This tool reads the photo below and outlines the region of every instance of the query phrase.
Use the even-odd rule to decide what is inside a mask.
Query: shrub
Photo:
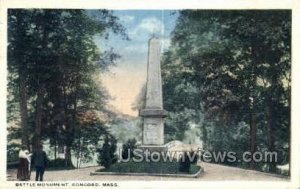
[[[131,139],[129,139],[124,145],[123,143],[122,150],[122,159],[127,159],[129,155],[130,158],[132,158],[134,154],[133,155],[133,150],[137,148],[136,142],[137,142],[135,138]]]
[[[105,167],[106,168],[108,168],[117,161],[117,157],[115,153],[117,148],[117,144],[116,146],[117,141],[114,137],[110,135],[106,135],[102,147],[97,150],[98,154],[98,159],[97,163]]]
[[[197,152],[184,152],[183,156],[181,157],[179,161],[180,161],[179,164],[179,171],[182,172],[190,172],[190,170],[191,164],[195,164],[197,162],[198,158],[197,154],[194,154]]]

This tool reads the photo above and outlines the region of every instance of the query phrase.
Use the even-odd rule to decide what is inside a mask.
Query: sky
[[[122,113],[134,116],[138,115],[137,110],[132,110],[132,106],[136,99],[142,87],[146,82],[148,50],[148,40],[154,35],[161,38],[162,51],[166,51],[170,44],[170,34],[175,26],[178,14],[171,10],[114,10],[114,15],[118,16],[121,24],[125,27],[130,40],[122,40],[122,36],[111,34],[108,40],[96,38],[96,43],[100,49],[108,49],[113,48],[115,52],[122,56],[117,62],[117,66],[111,67],[110,71],[101,76],[101,82],[106,87],[112,98],[108,103],[113,106]]]

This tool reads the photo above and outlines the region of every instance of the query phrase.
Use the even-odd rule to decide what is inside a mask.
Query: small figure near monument
[[[34,152],[32,158],[32,160],[34,164],[36,170],[36,174],[35,181],[43,181],[43,177],[45,170],[46,167],[48,163],[48,158],[45,152],[44,150],[43,152],[43,146],[41,145],[39,145],[37,151]]]
[[[17,175],[17,179],[21,180],[22,181],[29,180],[30,178],[30,168],[29,166],[30,164],[28,160],[29,156],[26,154],[26,150],[27,152],[29,151],[25,149],[27,149],[26,146],[23,145],[21,148],[21,150],[19,152],[19,163]]]

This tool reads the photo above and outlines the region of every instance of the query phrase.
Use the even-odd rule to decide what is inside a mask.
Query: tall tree
[[[105,90],[94,83],[93,76],[101,71],[107,70],[108,66],[112,65],[119,56],[112,51],[100,52],[93,39],[97,35],[106,37],[109,30],[115,33],[120,33],[125,38],[127,38],[124,28],[118,22],[117,17],[113,16],[112,11],[102,10],[95,10],[87,11],[83,10],[29,9],[24,10],[20,9],[10,9],[8,14],[9,42],[9,71],[15,73],[17,79],[11,82],[18,82],[20,86],[20,108],[23,132],[23,143],[28,144],[28,117],[33,117],[34,121],[32,127],[34,127],[33,144],[34,149],[41,142],[42,138],[48,137],[46,130],[53,126],[52,132],[60,134],[60,140],[66,147],[66,151],[65,158],[67,166],[71,165],[71,147],[73,143],[74,132],[79,123],[78,118],[78,112],[89,109],[100,109],[104,107],[106,95]],[[59,137],[50,137],[51,139]],[[30,112],[27,108],[30,107]]]
[[[29,147],[29,139],[27,131],[27,102],[26,83],[25,85],[26,78],[23,78],[27,75],[23,71],[25,70],[26,64],[24,64],[24,60],[26,60],[26,53],[22,50],[25,45],[22,41],[22,37],[25,32],[26,28],[26,21],[27,17],[20,12],[16,12],[13,17],[9,17],[9,21],[10,25],[8,33],[9,35],[10,43],[8,47],[8,60],[11,64],[7,65],[10,72],[19,73],[15,77],[11,77],[11,80],[18,81],[19,85],[15,90],[18,90],[19,102],[21,119],[22,137],[22,144]],[[21,48],[15,48],[19,46]]]
[[[180,11],[176,26],[172,34],[172,41],[170,49],[166,54],[162,66],[162,71],[164,83],[164,92],[167,110],[176,113],[181,112],[184,107],[192,108],[196,113],[189,120],[199,121],[202,132],[202,140],[207,148],[213,150],[228,150],[249,151],[253,152],[268,148],[269,151],[278,151],[279,147],[275,147],[276,141],[283,148],[282,144],[288,144],[288,135],[281,139],[282,134],[289,131],[289,107],[290,48],[290,11],[219,11],[213,10],[199,11],[186,10]],[[269,170],[274,172],[276,163],[269,163]],[[254,164],[253,162],[248,165],[252,168],[260,168],[261,164]],[[191,91],[187,94],[181,95],[180,91],[176,90],[181,88],[184,92]],[[236,145],[237,141],[241,145]]]

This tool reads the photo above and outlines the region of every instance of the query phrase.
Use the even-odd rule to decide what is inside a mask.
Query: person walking
[[[34,165],[36,170],[36,174],[35,181],[43,181],[43,178],[46,166],[47,166],[48,160],[47,156],[45,152],[44,150],[43,152],[43,146],[41,145],[39,145],[37,150],[33,153],[32,158],[32,162]]]
[[[30,179],[29,172],[29,165],[28,156],[26,154],[26,147],[24,144],[22,147],[21,145],[21,150],[19,152],[19,164],[17,174],[17,179],[21,180],[22,181],[28,180]]]

